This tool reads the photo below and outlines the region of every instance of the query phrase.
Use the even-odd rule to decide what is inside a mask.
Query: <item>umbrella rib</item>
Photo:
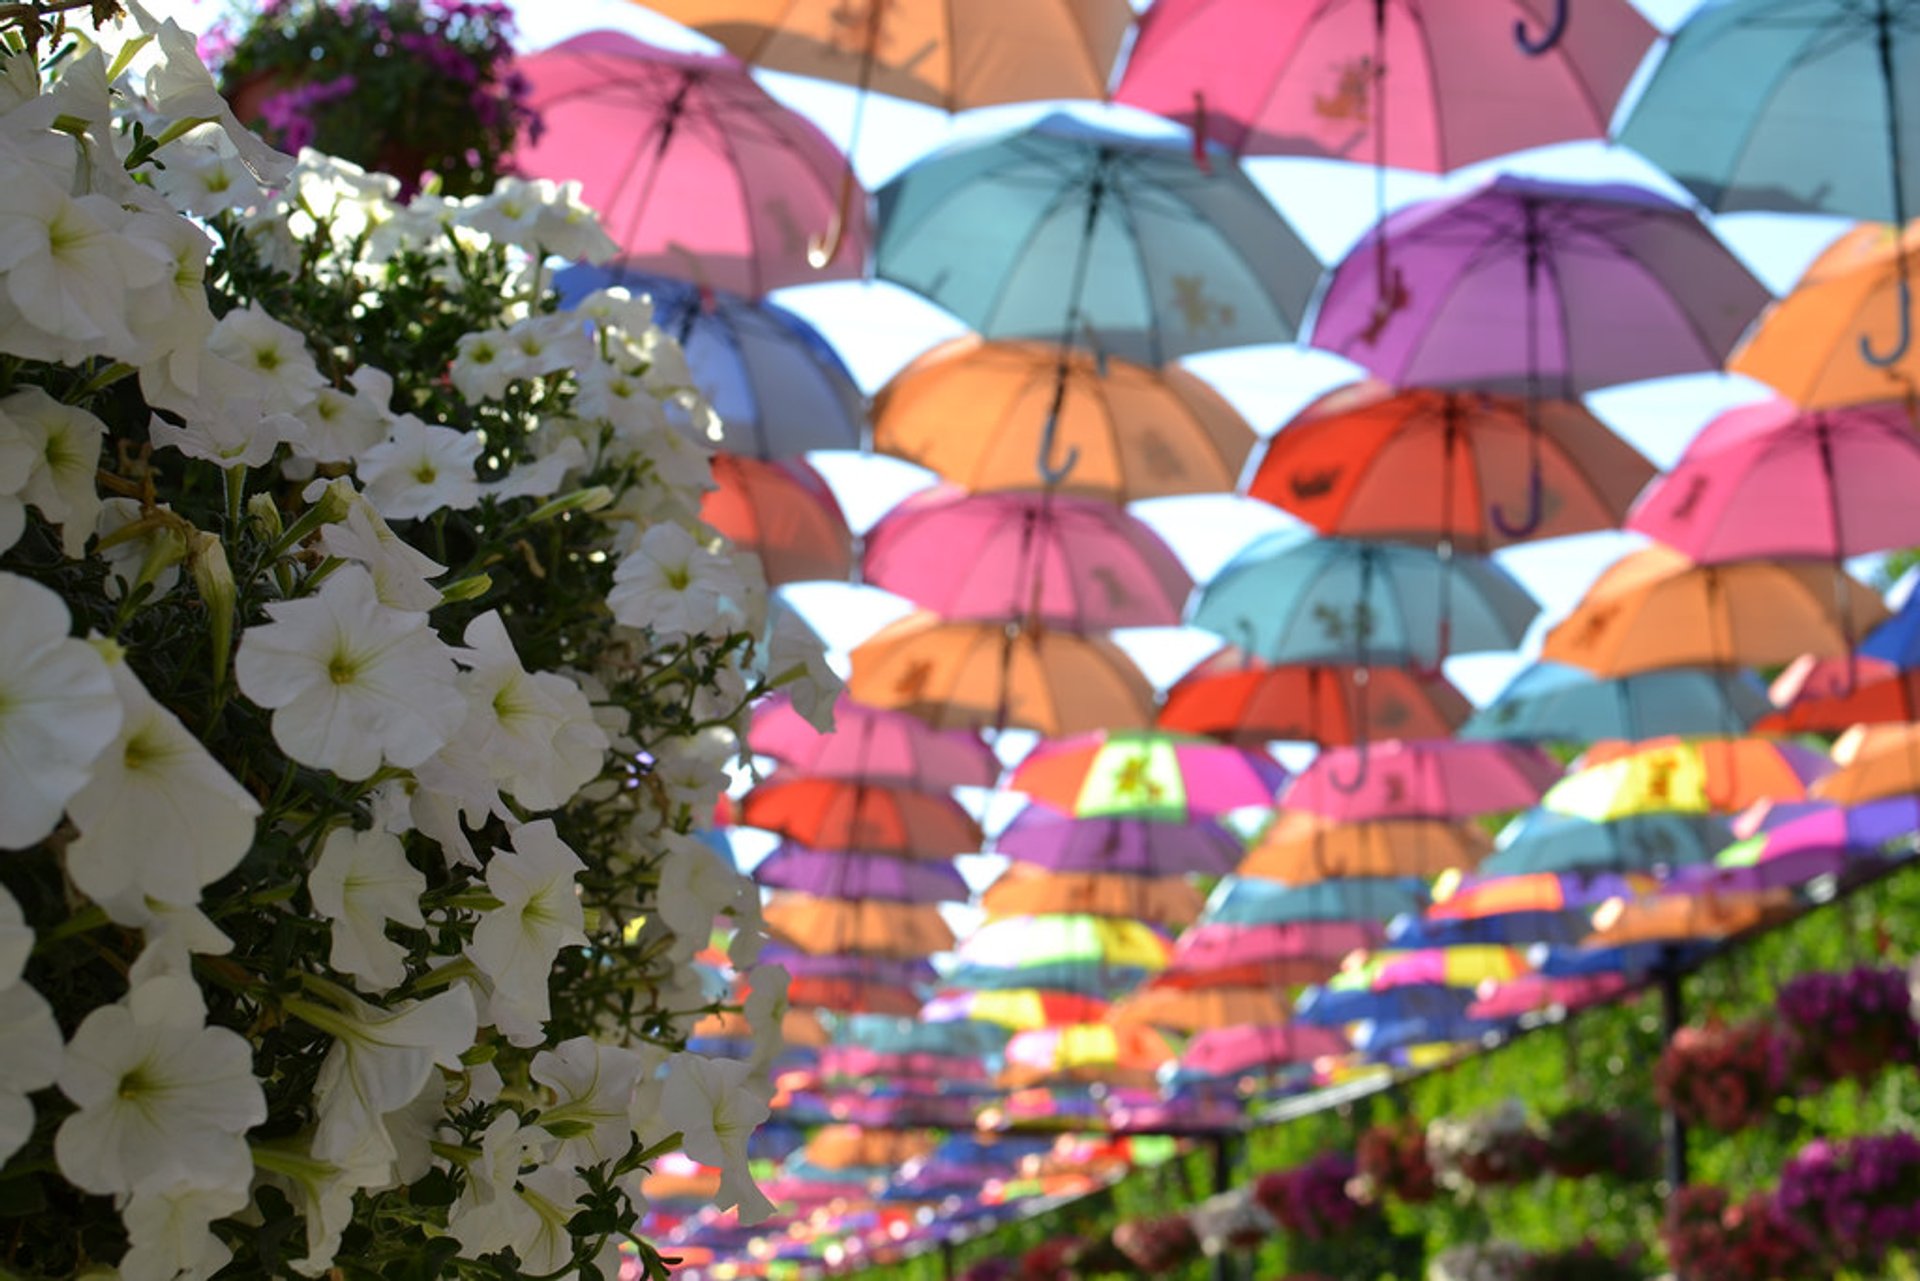
[[[1166,363],[1161,337],[1158,315],[1158,300],[1153,297],[1152,276],[1147,263],[1144,242],[1133,207],[1130,184],[1116,181],[1113,188],[1140,273],[1143,287],[1147,294],[1148,339],[1155,367]]]
[[[1004,274],[983,317],[982,334],[990,333],[993,321],[1006,301],[1008,292],[1019,272],[1013,268],[1027,257],[1033,245],[1046,226],[1067,209],[1074,196],[1085,194],[1085,174],[1074,173],[1058,184],[1053,197],[1039,215],[1032,222],[1009,261],[1011,266]],[[1073,156],[1076,161],[1085,160],[1084,152]]]

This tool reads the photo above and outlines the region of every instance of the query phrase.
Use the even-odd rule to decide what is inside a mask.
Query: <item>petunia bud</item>
[[[224,682],[231,652],[236,599],[235,581],[222,542],[216,535],[197,530],[190,536],[188,554],[189,568],[200,595],[207,608],[212,647],[212,667],[216,686]]]

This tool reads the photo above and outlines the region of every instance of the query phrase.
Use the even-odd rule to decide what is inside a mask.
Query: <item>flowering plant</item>
[[[1679,1188],[1669,1200],[1660,1234],[1670,1263],[1680,1281],[1791,1281],[1826,1277],[1805,1242],[1790,1226],[1771,1196],[1756,1193],[1740,1203],[1733,1202],[1724,1188],[1701,1184]]]
[[[1646,1274],[1635,1256],[1608,1251],[1591,1242],[1584,1242],[1571,1248],[1533,1253],[1525,1258],[1518,1271],[1519,1281],[1643,1281]]]
[[[1546,1167],[1561,1177],[1580,1178],[1602,1175],[1622,1181],[1640,1181],[1652,1178],[1655,1172],[1656,1146],[1651,1132],[1638,1118],[1587,1107],[1571,1107],[1548,1119],[1544,1138]]]
[[[546,285],[545,254],[603,254],[606,237],[563,190],[510,183],[488,199],[395,201],[396,184],[312,153],[295,165],[241,128],[183,30],[127,2],[158,60],[140,85],[82,32],[16,30],[0,58],[0,855],[0,1175],[15,1210],[0,1268],[66,1276],[111,1265],[124,1281],[289,1275],[413,1278],[612,1274],[637,1222],[647,1162],[673,1150],[721,1171],[717,1200],[750,1219],[770,1209],[748,1172],[747,1136],[767,1113],[787,975],[754,962],[763,939],[754,887],[690,834],[714,806],[748,699],[786,678],[803,710],[831,704],[817,644],[764,617],[763,588],[695,516],[708,460],[692,432],[710,414],[642,300],[604,293],[564,316]],[[742,1013],[755,1038],[745,1058],[687,1053],[693,1024],[724,1009]],[[693,963],[720,924],[744,997]],[[644,1271],[665,1276],[659,1254],[636,1242]]]
[[[1210,1256],[1256,1247],[1274,1235],[1279,1226],[1247,1185],[1227,1190],[1203,1201],[1192,1210],[1190,1219],[1204,1252]]]
[[[1891,1063],[1910,1065],[1920,1062],[1920,1033],[1913,1016],[1906,972],[1898,968],[1862,966],[1845,972],[1804,974],[1781,987],[1776,1007],[1794,1039],[1794,1064],[1807,1079],[1820,1082],[1870,1078]]]
[[[1904,1132],[1837,1142],[1817,1141],[1807,1144],[1784,1166],[1773,1200],[1791,1231],[1832,1265],[1873,1273],[1890,1251],[1920,1246],[1920,1140]]]
[[[222,91],[234,100],[243,123],[260,127],[269,139],[290,150],[310,147],[399,177],[410,192],[425,169],[438,175],[443,192],[457,197],[490,191],[519,132],[538,128],[527,102],[527,83],[513,68],[511,7],[496,0],[266,0],[239,17],[215,24],[202,48],[218,68]]]
[[[1021,1258],[1013,1275],[1019,1281],[1070,1281],[1076,1274],[1070,1260],[1086,1247],[1084,1239],[1079,1237],[1059,1237],[1044,1242],[1028,1250]]]
[[[1361,1222],[1377,1215],[1377,1209],[1355,1200],[1348,1189],[1357,1173],[1353,1158],[1343,1153],[1324,1153],[1299,1166],[1263,1175],[1255,1184],[1254,1198],[1283,1229],[1313,1242],[1335,1239],[1350,1235]]]
[[[1477,1187],[1524,1182],[1537,1176],[1545,1169],[1546,1145],[1523,1104],[1511,1098],[1493,1108],[1462,1118],[1434,1120],[1427,1129],[1427,1151],[1439,1182],[1465,1195]]]
[[[1438,1255],[1428,1264],[1428,1281],[1521,1281],[1529,1257],[1526,1251],[1511,1243],[1495,1241],[1451,1247]]]
[[[1676,1032],[1662,1054],[1654,1073],[1655,1092],[1661,1106],[1672,1110],[1689,1124],[1698,1124],[1728,1134],[1760,1121],[1787,1091],[1791,1074],[1790,1044],[1768,1020],[1756,1019],[1731,1025],[1715,1022],[1702,1027],[1685,1027]]]
[[[1157,1218],[1122,1222],[1112,1230],[1112,1243],[1137,1269],[1150,1276],[1162,1275],[1198,1258],[1201,1252],[1199,1240],[1189,1220],[1183,1215],[1176,1214]]]
[[[1373,1126],[1361,1134],[1356,1147],[1357,1178],[1350,1190],[1357,1200],[1365,1202],[1378,1201],[1383,1195],[1391,1195],[1412,1205],[1431,1201],[1436,1193],[1435,1173],[1428,1157],[1426,1127],[1411,1116],[1394,1123]]]

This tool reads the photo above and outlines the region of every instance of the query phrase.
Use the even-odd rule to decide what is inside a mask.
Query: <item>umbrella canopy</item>
[[[1237,836],[1212,821],[1167,822],[1131,817],[1075,818],[1040,804],[1021,809],[994,840],[995,853],[1060,872],[1103,872],[1153,876],[1198,874],[1223,875],[1232,870],[1242,851]]]
[[[1190,989],[1152,985],[1114,1004],[1110,1017],[1114,1023],[1136,1023],[1187,1033],[1242,1024],[1275,1024],[1287,1021],[1293,1004],[1285,990],[1271,986],[1242,986]]]
[[[1269,664],[1228,645],[1200,663],[1169,689],[1155,722],[1161,729],[1206,735],[1249,748],[1273,741],[1309,741],[1329,746],[1353,744],[1361,724],[1374,736],[1412,739],[1445,737],[1467,720],[1472,704],[1441,674],[1391,667],[1362,667],[1332,664]]]
[[[1541,799],[1545,810],[1599,822],[1648,813],[1734,814],[1761,800],[1800,800],[1808,796],[1809,784],[1831,772],[1831,764],[1819,753],[1791,743],[1759,738],[1691,740],[1660,739],[1597,748]]]
[[[1628,525],[1703,563],[1774,557],[1841,559],[1920,543],[1920,509],[1911,500],[1920,487],[1920,443],[1905,405],[1887,403],[1808,412],[1778,399],[1727,411],[1710,422],[1690,445],[1675,468],[1650,487],[1637,504]]]
[[[1006,1047],[1003,1081],[1012,1085],[1029,1085],[1047,1081],[1088,1080],[1109,1084],[1152,1084],[1157,1070],[1177,1057],[1166,1038],[1152,1028],[1136,1024],[1093,1023],[1038,1029],[1017,1033]]]
[[[996,1024],[1015,1030],[1024,1030],[1068,1023],[1095,1022],[1107,1017],[1108,1003],[1097,998],[1070,993],[1031,988],[1016,988],[1002,990],[942,992],[923,1006],[920,1017],[928,1023],[967,1019]]]
[[[1130,919],[1172,929],[1182,928],[1197,918],[1204,902],[1201,893],[1180,878],[1142,877],[1111,873],[1057,873],[1030,865],[1015,863],[981,894],[980,906],[990,918],[1082,914]]]
[[[1465,1011],[1476,1000],[1473,990],[1436,984],[1418,984],[1378,991],[1367,988],[1346,989],[1314,988],[1301,995],[1294,1017],[1297,1023],[1327,1027],[1336,1027],[1364,1021],[1389,1024],[1423,1020],[1444,1026],[1465,1018]],[[1426,1033],[1421,1039],[1443,1039]]]
[[[1846,673],[1851,660],[1829,660],[1840,669],[1838,686],[1809,685],[1792,695],[1781,709],[1755,723],[1754,731],[1767,734],[1840,733],[1856,725],[1920,720],[1920,668],[1876,674],[1877,660],[1852,661],[1853,673]]]
[[[1372,921],[1298,921],[1263,925],[1212,923],[1197,925],[1180,935],[1166,973],[1169,980],[1181,976],[1215,974],[1243,966],[1297,966],[1300,977],[1275,980],[1277,985],[1289,986],[1322,978],[1348,953],[1380,943],[1384,931]]]
[[[1602,821],[1536,808],[1516,817],[1501,833],[1495,850],[1479,867],[1480,874],[1504,876],[1544,872],[1648,872],[1706,861],[1733,839],[1730,827],[1724,820],[1703,814],[1649,813]]]
[[[1112,65],[1134,16],[1126,0],[880,0],[865,4],[831,0],[648,0],[648,7],[717,40],[740,57],[767,69],[867,86],[872,90],[954,111],[1035,99],[1104,98]]]
[[[1756,680],[1742,673],[1704,668],[1665,668],[1610,679],[1558,662],[1540,662],[1523,669],[1494,700],[1473,714],[1460,731],[1462,738],[1585,744],[1609,738],[1635,740],[1666,735],[1739,733],[1767,711],[1767,698]]]
[[[1491,851],[1491,840],[1476,827],[1435,818],[1398,818],[1361,822],[1340,822],[1307,812],[1283,812],[1242,861],[1238,874],[1295,885],[1346,877],[1432,876],[1451,869],[1472,869]]]
[[[830,1046],[822,1051],[818,1072],[822,1078],[861,1081],[885,1078],[900,1086],[921,1078],[941,1085],[985,1082],[989,1077],[981,1057],[997,1052],[1005,1036],[996,1041],[968,1042],[946,1048],[900,1049],[880,1050],[856,1044]],[[946,1043],[930,1041],[935,1046]]]
[[[1235,877],[1222,883],[1209,902],[1205,919],[1210,924],[1239,925],[1273,925],[1321,921],[1384,921],[1404,913],[1418,912],[1428,901],[1425,883],[1411,878],[1359,878],[1325,881],[1302,887],[1289,887],[1275,882]]]
[[[1145,16],[1115,100],[1169,116],[1242,154],[1321,156],[1440,173],[1517,150],[1606,135],[1611,113],[1655,35],[1652,27],[1624,0],[1569,6],[1563,35],[1538,57],[1525,57],[1515,45],[1515,25],[1540,32],[1552,27],[1552,5],[1541,0],[1330,0],[1274,7],[1257,0],[1160,0]]]
[[[1592,907],[1612,899],[1653,893],[1658,884],[1652,877],[1636,874],[1607,874],[1536,873],[1516,876],[1472,877],[1463,879],[1450,895],[1437,900],[1427,911],[1428,919],[1436,921],[1466,921],[1523,913],[1557,912]]]
[[[1203,739],[1157,731],[1108,730],[1037,745],[1014,770],[1008,787],[1059,811],[1081,817],[1140,817],[1172,822],[1227,813],[1240,808],[1268,805],[1287,776],[1285,769],[1268,755]]]
[[[1574,944],[1590,931],[1589,913],[1585,908],[1500,911],[1481,916],[1456,918],[1404,917],[1389,924],[1388,933],[1392,945],[1403,950],[1488,945],[1519,946]]]
[[[845,851],[818,850],[785,842],[753,869],[753,879],[763,886],[801,891],[818,896],[848,899],[876,899],[900,902],[966,902],[971,892],[964,878],[949,864]]]
[[[845,581],[850,575],[853,562],[852,537],[837,501],[822,477],[802,460],[764,462],[757,459],[720,454],[711,460],[715,488],[703,495],[699,517],[741,549],[758,555],[769,587],[810,580]]]
[[[727,453],[761,459],[794,458],[810,450],[860,449],[866,417],[865,396],[830,342],[801,317],[769,301],[760,301],[620,265],[612,267],[577,265],[556,273],[553,284],[569,307],[597,288],[620,287],[651,300],[655,324],[678,340],[693,383],[713,408],[718,420],[707,425],[720,434],[711,442]]]
[[[880,521],[866,537],[864,580],[952,620],[1024,621],[1077,630],[1177,625],[1194,583],[1172,551],[1148,525],[1111,502],[1040,492],[970,494],[945,486],[910,497]]]
[[[1623,975],[1603,974],[1570,978],[1551,978],[1540,975],[1529,975],[1489,986],[1467,1010],[1470,1019],[1506,1019],[1556,1007],[1572,1010],[1615,998],[1625,992],[1631,982]]]
[[[1346,969],[1327,985],[1344,989],[1363,988],[1380,992],[1398,987],[1432,985],[1473,988],[1483,983],[1508,981],[1532,970],[1524,954],[1512,947],[1485,944],[1411,950],[1377,951],[1360,964]]]
[[[1623,382],[1717,368],[1770,295],[1689,209],[1651,191],[1621,184],[1577,184],[1503,175],[1467,192],[1420,202],[1393,213],[1336,267],[1314,323],[1313,345],[1346,356],[1396,386],[1458,386],[1571,396]],[[1382,252],[1402,281],[1389,311],[1379,307]]]
[[[1470,742],[1446,739],[1412,743],[1393,740],[1371,745],[1324,750],[1291,784],[1282,798],[1285,807],[1348,822],[1401,818],[1465,818],[1531,806],[1561,775],[1552,758],[1532,747],[1498,742]]]
[[[1011,631],[999,624],[947,622],[922,612],[897,621],[854,649],[847,691],[860,702],[907,711],[942,729],[1027,728],[1055,738],[1110,727],[1141,728],[1150,723],[1153,689],[1126,654],[1106,638],[1040,628]]]
[[[1787,663],[1804,654],[1846,655],[1857,638],[1888,616],[1879,596],[1831,563],[1750,561],[1697,566],[1672,549],[1652,545],[1621,558],[1596,581],[1573,612],[1548,633],[1541,655],[1611,678],[1674,666],[1760,666]]]
[[[1330,392],[1296,415],[1273,438],[1246,492],[1292,513],[1324,533],[1354,538],[1449,544],[1457,550],[1486,553],[1523,539],[1544,539],[1616,527],[1656,468],[1577,402],[1547,401],[1530,406],[1521,398],[1455,391],[1393,388],[1370,380]],[[1523,510],[1536,468],[1542,489],[1541,518],[1523,535],[1493,518],[1494,510]]]
[[[1034,125],[992,139],[959,143],[911,166],[878,193],[882,234],[874,256],[877,275],[925,294],[987,338],[1087,339],[1098,352],[1156,366],[1204,350],[1292,340],[1321,265],[1246,175],[1223,156],[1206,170],[1195,166],[1181,141],[1128,135],[1055,114]]]
[[[998,1052],[1008,1042],[1009,1034],[1005,1028],[992,1023],[951,1021],[936,1023],[907,1018],[858,1017],[844,1022],[840,1030],[841,1042],[861,1046],[880,1053],[923,1053],[960,1056],[985,1057]]]
[[[989,342],[971,334],[942,344],[916,358],[878,392],[873,409],[875,450],[908,459],[974,491],[1047,489],[1036,463],[1051,422],[1056,450],[1079,460],[1052,490],[1116,503],[1179,494],[1225,492],[1234,489],[1256,437],[1241,415],[1202,379],[1176,365],[1159,368],[1063,350],[1041,342]],[[970,424],[967,431],[952,430],[956,419]]]
[[[1334,1030],[1289,1022],[1217,1028],[1199,1032],[1186,1047],[1180,1060],[1184,1069],[1213,1076],[1230,1076],[1347,1054],[1351,1046]]]
[[[765,920],[774,938],[800,950],[818,954],[857,952],[874,956],[913,959],[952,949],[956,939],[935,905],[840,900],[787,892],[776,894],[764,907]]]
[[[787,995],[789,1005],[799,1009],[832,1011],[838,1014],[872,1014],[907,1016],[917,1013],[922,1001],[920,993],[913,988],[852,978],[810,978],[796,977],[790,984]]]
[[[749,791],[742,801],[741,823],[779,833],[813,848],[862,850],[905,857],[938,858],[980,850],[985,838],[978,824],[953,798],[885,784],[818,778],[775,778]]]
[[[876,1131],[848,1125],[835,1125],[820,1128],[808,1139],[803,1149],[805,1159],[814,1165],[829,1170],[840,1170],[855,1167],[896,1166],[931,1153],[938,1143],[938,1136],[928,1131]]]
[[[921,959],[895,959],[856,955],[818,955],[770,943],[763,951],[761,960],[786,970],[795,977],[857,978],[903,986],[931,986],[938,976],[931,964]]]
[[[516,61],[529,86],[527,104],[544,123],[539,138],[524,137],[514,153],[515,167],[526,176],[580,181],[582,199],[596,210],[627,263],[643,270],[696,281],[754,299],[778,287],[860,275],[868,233],[864,200],[852,211],[842,236],[850,251],[820,269],[810,265],[804,253],[807,237],[833,224],[845,163],[835,147],[815,126],[768,95],[736,58],[662,50],[613,31],[585,34]]]
[[[798,773],[817,777],[894,784],[930,791],[956,786],[993,787],[1001,771],[999,759],[978,735],[963,731],[937,731],[912,715],[864,706],[843,695],[834,703],[835,730],[823,735],[801,716],[782,693],[755,706],[747,744],[755,754],[771,757]]]
[[[1157,972],[1166,966],[1171,947],[1164,936],[1140,922],[1089,915],[1049,915],[1045,916],[1002,918],[982,925],[958,948],[958,958],[984,968],[1023,969],[1058,962],[1087,962],[1118,970]],[[1025,986],[1055,986],[1036,982]]]
[[[1540,607],[1517,582],[1491,561],[1467,557],[1444,557],[1421,547],[1330,538],[1306,539],[1282,531],[1257,540],[1238,555],[1200,593],[1192,621],[1272,663],[1348,662],[1413,662],[1429,670],[1450,654],[1516,648]]]
[[[1857,805],[1877,799],[1920,792],[1920,722],[1861,725],[1849,731],[1833,744],[1833,760],[1840,768],[1814,784],[1810,792],[1817,798],[1845,805]]]
[[[1605,904],[1594,913],[1594,930],[1582,944],[1587,947],[1620,947],[1636,943],[1674,943],[1722,939],[1783,919],[1795,910],[1791,895],[1785,890],[1689,894],[1662,894]]]
[[[1909,151],[1890,162],[1890,136],[1911,149],[1920,134],[1920,102],[1911,93],[1891,94],[1886,72],[1893,69],[1908,87],[1920,52],[1920,5],[1911,0],[1775,0],[1762,6],[1710,0],[1681,23],[1619,137],[1666,170],[1715,211],[1778,210],[1840,214],[1884,221],[1894,217],[1896,166],[1920,158]],[[1904,174],[1905,208],[1920,207],[1920,163]]]

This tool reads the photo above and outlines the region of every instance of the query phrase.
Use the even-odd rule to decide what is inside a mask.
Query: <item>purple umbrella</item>
[[[1168,822],[1128,818],[1074,818],[1038,804],[1022,810],[995,839],[995,853],[1060,872],[1096,872],[1153,876],[1197,874],[1224,875],[1232,871],[1243,855],[1239,840],[1213,821]]]
[[[786,969],[794,978],[837,979],[858,981],[898,987],[931,986],[938,980],[939,974],[930,963],[922,959],[909,960],[856,954],[840,955],[812,955],[777,944],[770,944],[762,950],[761,961]]]
[[[896,858],[852,851],[819,850],[785,841],[753,870],[753,878],[762,885],[840,899],[869,899],[913,903],[965,902],[971,894],[966,881],[950,863]]]
[[[1883,846],[1920,831],[1920,798],[1902,794],[1850,808],[1836,807],[1809,813],[1769,828],[1722,850],[1713,863],[1685,868],[1673,878],[1676,888],[1692,891],[1750,891],[1799,886],[1820,875],[1868,873],[1884,866]]]

